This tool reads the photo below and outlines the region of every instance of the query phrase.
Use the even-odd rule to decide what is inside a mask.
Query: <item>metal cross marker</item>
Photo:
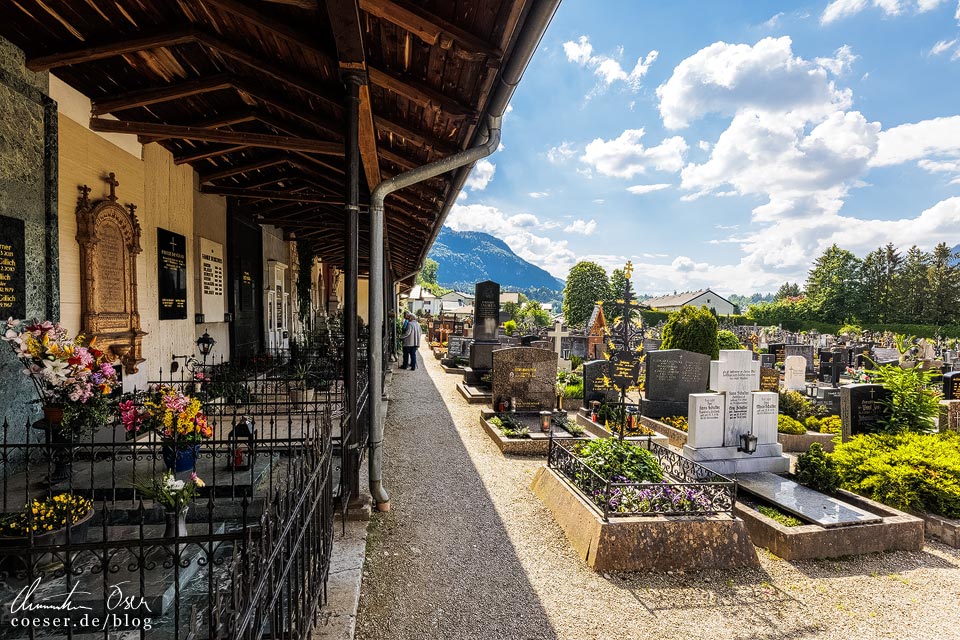
[[[176,253],[177,249],[177,245],[176,238],[172,236],[171,239],[170,245],[171,249],[171,253]]]
[[[115,172],[110,172],[105,180],[110,187],[110,193],[108,199],[112,201],[116,201],[115,188],[120,184],[116,179]]]

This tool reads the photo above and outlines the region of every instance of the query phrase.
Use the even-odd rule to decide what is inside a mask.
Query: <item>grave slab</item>
[[[742,473],[735,476],[741,488],[767,501],[785,511],[826,528],[875,523],[879,523],[881,518],[865,510],[858,508],[772,473],[762,472],[760,473]]]

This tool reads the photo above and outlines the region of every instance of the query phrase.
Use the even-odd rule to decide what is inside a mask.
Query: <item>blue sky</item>
[[[503,239],[516,253],[562,278],[577,260],[590,258],[610,270],[633,260],[635,288],[645,294],[711,287],[725,293],[773,291],[784,281],[802,281],[813,259],[834,242],[861,255],[890,241],[902,247],[960,243],[960,0],[836,0],[832,2],[564,0],[514,98],[505,120],[501,150],[476,168],[447,222],[453,229],[485,231]]]

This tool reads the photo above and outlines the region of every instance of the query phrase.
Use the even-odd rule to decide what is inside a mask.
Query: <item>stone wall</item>
[[[56,122],[45,121],[45,104],[49,104],[48,115],[52,115],[52,104],[48,97],[47,74],[33,74],[25,69],[22,52],[0,37],[0,137],[0,215],[23,220],[25,229],[26,318],[57,318],[59,310],[56,293],[58,273],[55,257],[56,246],[55,193],[47,187],[56,179]],[[28,419],[35,419],[39,412],[36,404],[26,404],[35,398],[33,387],[21,372],[22,367],[5,343],[0,348],[0,403],[4,410],[0,419],[10,420],[10,440],[22,438],[24,426]]]

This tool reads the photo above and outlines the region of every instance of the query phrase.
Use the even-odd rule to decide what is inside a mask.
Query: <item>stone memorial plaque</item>
[[[644,338],[643,341],[643,348],[644,352],[648,353],[654,351],[660,350],[663,341],[659,339]]]
[[[775,354],[761,354],[760,357],[761,366],[768,368],[774,368],[776,364],[776,358]]]
[[[619,393],[613,386],[612,381],[609,377],[609,363],[605,360],[594,360],[583,364],[584,389],[583,406],[588,408],[591,401],[610,402],[615,402],[619,400]]]
[[[786,358],[784,365],[784,386],[787,390],[800,391],[805,390],[805,378],[807,370],[807,364],[804,356],[795,355],[791,355]]]
[[[768,368],[761,365],[760,374],[760,389],[761,391],[778,393],[780,386],[780,374],[778,370],[774,368]]]
[[[960,400],[960,372],[952,371],[943,375],[943,390],[944,400]]]
[[[712,393],[696,393],[688,396],[688,437],[687,444],[691,447],[698,448],[723,447],[724,433],[725,395]]]
[[[951,400],[946,402],[947,408],[944,417],[945,423],[942,423],[941,429],[945,429],[960,433],[960,400]]]
[[[726,410],[724,446],[738,446],[740,433],[750,432],[752,392],[759,390],[760,363],[753,360],[752,352],[744,350],[721,350],[718,361],[710,362],[710,388],[715,391],[726,393]]]
[[[639,379],[640,365],[638,354],[632,351],[616,351],[611,356],[609,361],[610,367],[610,376],[616,389],[625,391],[628,389],[637,385]]]
[[[827,528],[881,522],[880,517],[772,473],[745,473],[735,476],[741,488],[794,515]]]
[[[24,319],[26,315],[26,283],[25,224],[23,220],[6,216],[0,216],[0,318]]]
[[[649,352],[646,357],[645,399],[652,401],[666,401],[686,403],[689,395],[693,393],[704,393],[708,385],[710,366],[710,356],[679,349],[653,351]]]
[[[840,415],[841,411],[841,392],[840,388],[827,387],[818,389],[819,398],[820,400],[819,404],[827,409],[828,415]]]
[[[840,387],[842,430],[842,440],[847,441],[853,436],[865,433],[871,433],[879,430],[881,421],[887,416],[888,410],[881,402],[889,397],[890,391],[878,384],[852,384]]]
[[[495,407],[499,400],[507,401],[516,412],[538,412],[542,410],[553,410],[556,405],[557,354],[551,350],[528,347],[516,347],[493,351],[493,366],[491,379],[492,389],[491,398]]]
[[[219,321],[226,310],[224,285],[225,281],[223,245],[203,237],[199,237],[199,244],[201,301],[200,306],[200,312],[211,317],[215,321]]]
[[[811,345],[793,345],[785,345],[785,359],[794,356],[800,356],[805,359],[806,367],[805,373],[813,375],[814,371],[814,347]]]
[[[158,247],[158,282],[159,320],[182,319],[187,318],[187,281],[186,268],[187,264],[186,247],[186,239],[183,235],[157,228]]]
[[[464,340],[462,336],[452,336],[448,337],[447,352],[448,357],[462,356],[463,344]]]
[[[541,340],[535,340],[530,343],[529,347],[530,346],[536,348],[549,350],[553,351],[554,349],[552,342]]]
[[[753,392],[751,402],[753,433],[758,439],[758,445],[773,444],[778,442],[777,435],[779,399],[779,392]]]

